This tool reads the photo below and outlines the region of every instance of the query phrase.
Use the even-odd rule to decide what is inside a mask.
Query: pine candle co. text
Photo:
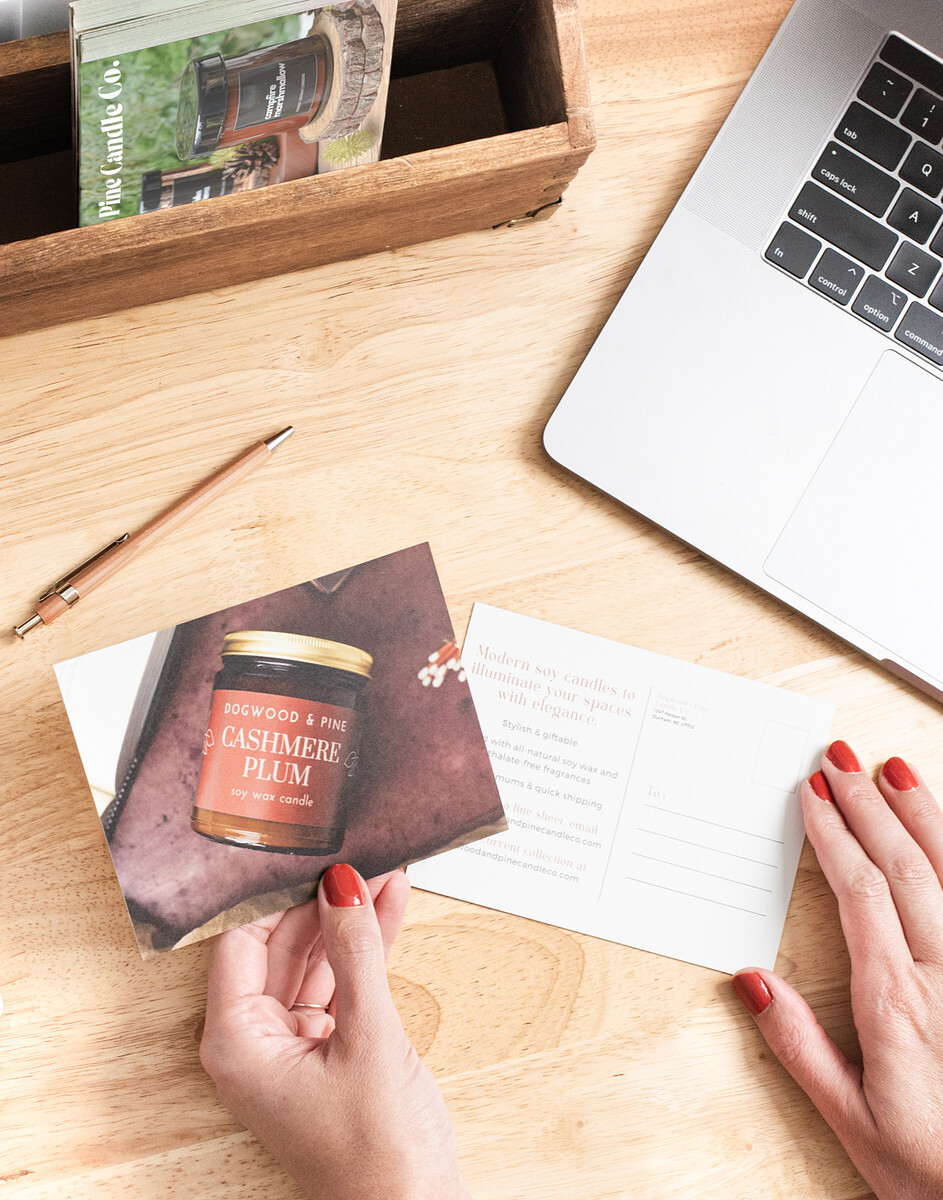
[[[363,686],[368,678],[373,658],[357,648],[312,637],[263,631],[228,633],[222,650],[225,665],[216,678],[203,749],[203,762],[190,825],[196,832],[220,841],[289,853],[329,854],[341,847],[345,824],[345,793],[358,763]]]

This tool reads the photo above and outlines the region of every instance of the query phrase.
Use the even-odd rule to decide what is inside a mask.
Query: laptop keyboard
[[[943,367],[943,170],[943,63],[892,33],[880,51],[765,252],[766,259],[938,367]]]

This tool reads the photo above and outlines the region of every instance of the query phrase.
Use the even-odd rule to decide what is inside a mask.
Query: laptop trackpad
[[[943,383],[891,350],[883,355],[764,564],[766,573],[885,648],[895,657],[920,667],[920,672],[943,680],[943,642],[940,617],[943,589]]]

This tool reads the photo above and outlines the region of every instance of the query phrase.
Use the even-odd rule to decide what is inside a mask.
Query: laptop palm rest
[[[940,612],[943,595],[943,557],[940,552],[940,532],[943,527],[943,383],[893,351],[887,351],[879,361],[764,564],[766,574],[908,663],[919,663],[921,672],[943,680],[943,641]]]

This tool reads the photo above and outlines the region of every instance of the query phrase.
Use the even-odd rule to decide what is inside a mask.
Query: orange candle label
[[[203,760],[195,801],[196,808],[259,820],[325,827],[336,824],[344,785],[354,773],[358,759],[358,715],[353,709],[307,700],[245,691],[216,690],[204,739]]]

